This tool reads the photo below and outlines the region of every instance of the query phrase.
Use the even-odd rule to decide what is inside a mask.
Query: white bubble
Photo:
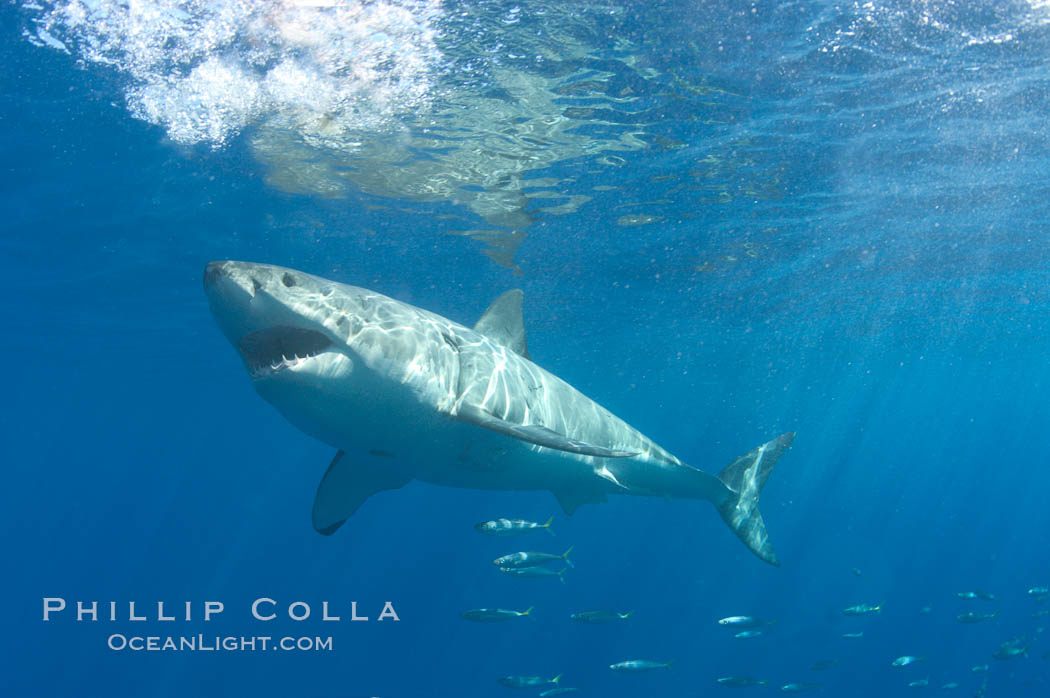
[[[171,140],[182,143],[209,142],[218,145],[250,122],[262,109],[258,82],[238,66],[217,58],[211,58],[197,66],[185,78],[150,83],[130,90],[127,95],[130,110],[134,116],[165,127]]]
[[[398,113],[428,106],[441,57],[435,26],[442,13],[439,0],[173,0],[62,0],[50,3],[26,3],[22,7],[35,15],[35,43],[62,50],[68,49],[84,63],[110,65],[126,77],[125,96],[132,115],[162,127],[173,141],[189,144],[206,142],[218,147],[247,126],[262,121],[272,121],[297,130],[304,140],[324,139],[335,131],[383,129],[394,121]]]

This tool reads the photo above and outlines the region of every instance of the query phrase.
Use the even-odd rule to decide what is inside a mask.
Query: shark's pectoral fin
[[[525,333],[522,310],[523,292],[519,289],[514,289],[504,293],[491,304],[474,327],[475,331],[509,348],[525,358],[529,358]]]
[[[572,515],[579,506],[583,504],[594,503],[602,503],[607,501],[606,494],[599,492],[593,492],[578,490],[561,490],[552,492],[566,515]]]
[[[546,427],[538,425],[519,425],[499,418],[475,406],[464,405],[459,408],[457,415],[460,419],[514,438],[548,448],[585,455],[610,458],[626,458],[638,455],[637,453],[614,450],[571,439]]]
[[[366,458],[363,462],[352,462],[341,449],[331,462],[317,489],[312,512],[313,528],[323,535],[331,535],[371,496],[379,491],[397,489],[408,483],[412,479],[389,468],[389,459]]]

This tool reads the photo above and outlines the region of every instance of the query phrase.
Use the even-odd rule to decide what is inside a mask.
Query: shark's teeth
[[[286,369],[298,367],[317,355],[309,355],[301,356],[293,354],[291,358],[283,355],[281,361],[271,361],[266,364],[249,366],[249,371],[252,378],[257,379],[274,375]]]
[[[277,326],[248,334],[237,343],[253,379],[257,379],[271,376],[283,370],[296,367],[310,359],[330,349],[331,341],[320,332],[298,328]]]

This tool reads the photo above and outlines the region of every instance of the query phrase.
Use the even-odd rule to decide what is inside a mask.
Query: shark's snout
[[[235,262],[225,261],[215,261],[206,265],[203,275],[203,286],[212,312],[223,333],[234,343],[249,331],[261,328],[253,317],[252,302],[258,289],[257,283],[243,266]]]
[[[229,261],[214,261],[206,265],[203,276],[203,287],[214,312],[241,306],[251,301],[261,286],[255,278],[250,267],[241,263]]]
[[[205,292],[213,299],[218,294],[239,291],[252,297],[261,289],[273,284],[276,268],[252,263],[229,261],[213,261],[206,265],[203,278]]]
[[[328,283],[304,273],[293,270],[271,265],[226,260],[209,262],[204,269],[203,281],[205,290],[210,296],[223,287],[233,287],[248,293],[252,298],[260,291],[274,297],[284,296],[297,292],[327,295],[331,292],[330,286],[326,285],[322,286],[319,282]]]
[[[225,268],[228,262],[220,261],[214,261],[207,264],[204,271],[203,280],[204,286],[206,290],[213,286],[222,278],[226,275]]]

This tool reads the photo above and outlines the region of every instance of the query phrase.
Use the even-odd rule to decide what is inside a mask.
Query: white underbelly
[[[295,426],[312,437],[349,454],[368,454],[389,458],[389,465],[411,478],[443,486],[476,489],[511,490],[556,490],[569,485],[603,487],[603,482],[594,475],[589,459],[529,444],[443,414],[407,386],[383,379],[359,367],[337,392],[329,380],[318,378],[316,387],[309,385],[311,377],[306,370],[295,375],[277,376],[255,384],[258,392]]]

